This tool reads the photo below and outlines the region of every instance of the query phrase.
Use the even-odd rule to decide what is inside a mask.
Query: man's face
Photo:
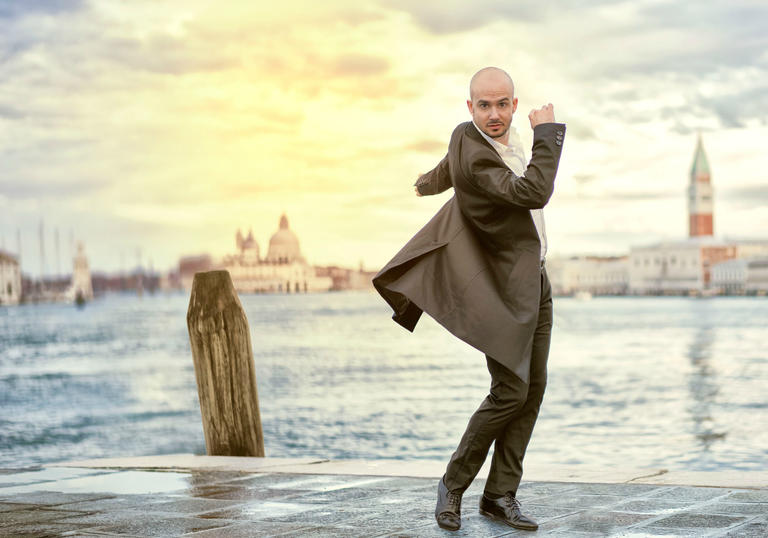
[[[505,78],[496,76],[488,76],[478,80],[472,91],[472,98],[467,101],[468,108],[476,125],[488,136],[506,143],[508,131],[511,124],[513,114],[517,107],[518,101],[514,94],[513,86]]]

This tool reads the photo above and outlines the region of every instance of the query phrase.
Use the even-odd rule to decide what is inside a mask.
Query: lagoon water
[[[692,470],[765,470],[768,455],[768,298],[598,298],[586,301],[557,297],[547,392],[527,458],[531,462],[617,468],[629,466]],[[373,292],[241,296],[251,327],[267,456],[342,458],[449,459],[471,414],[488,391],[489,379],[483,354],[456,339],[425,314],[413,334],[393,323],[389,307]],[[70,305],[29,305],[0,308],[0,467],[19,467],[72,459],[205,452],[195,378],[186,325],[187,294],[151,296],[111,295],[96,300],[81,311]]]

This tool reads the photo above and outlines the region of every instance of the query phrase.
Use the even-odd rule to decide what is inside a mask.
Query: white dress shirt
[[[488,141],[501,157],[510,170],[517,176],[522,176],[527,166],[527,159],[525,155],[524,147],[514,126],[510,126],[509,131],[509,144],[506,145],[491,138],[476,126],[473,120],[473,124],[480,134]],[[540,239],[541,247],[540,257],[543,261],[547,252],[547,244],[546,231],[543,212],[543,209],[530,209],[531,215]]]

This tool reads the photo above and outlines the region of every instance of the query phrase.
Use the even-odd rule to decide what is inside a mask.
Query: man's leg
[[[520,411],[511,419],[495,441],[492,463],[485,489],[485,493],[490,497],[501,496],[510,491],[515,495],[521,479],[523,458],[535,425],[546,386],[547,376],[547,361],[549,350],[553,315],[551,289],[545,270],[542,274],[542,291],[537,328],[534,337],[531,360],[530,381],[526,400]]]
[[[506,425],[524,406],[527,397],[528,387],[519,377],[486,354],[488,368],[492,378],[490,392],[470,419],[462,438],[448,465],[443,482],[449,490],[462,492],[470,485],[482,466],[493,441],[501,435]]]

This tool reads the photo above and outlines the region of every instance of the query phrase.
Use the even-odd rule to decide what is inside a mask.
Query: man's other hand
[[[414,188],[416,195],[416,196],[420,197],[423,195],[419,192],[418,187],[414,187]]]
[[[539,109],[535,109],[530,112],[528,116],[530,121],[531,127],[534,128],[539,124],[548,123],[553,123],[555,119],[553,108],[553,106],[550,102],[549,104],[543,106]]]

